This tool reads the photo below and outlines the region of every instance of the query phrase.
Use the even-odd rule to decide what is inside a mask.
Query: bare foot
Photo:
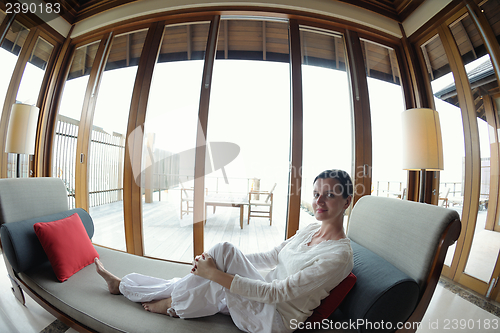
[[[109,292],[112,294],[117,294],[115,295],[121,294],[119,290],[119,285],[121,281],[121,279],[120,279],[105,269],[103,265],[98,258],[95,258],[94,260],[96,268],[97,273],[102,277],[103,277],[106,282],[108,286]]]
[[[171,311],[174,309],[171,309],[172,300],[171,298],[165,298],[167,299],[163,299],[156,301],[141,303],[144,308],[144,309],[150,312],[169,315],[175,317],[179,317],[175,315],[175,311]],[[171,310],[169,311],[170,308]]]

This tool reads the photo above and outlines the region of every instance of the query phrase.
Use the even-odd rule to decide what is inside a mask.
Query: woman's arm
[[[341,258],[328,258],[321,259],[309,266],[294,274],[293,274],[282,280],[275,280],[268,282],[246,278],[236,275],[232,280],[230,291],[246,298],[264,303],[279,303],[292,300],[315,292],[320,289],[328,291],[332,289],[346,277],[352,269],[352,261],[345,257]]]
[[[207,279],[215,282],[228,289],[230,289],[234,277],[235,276],[224,272],[218,269],[213,259],[207,254],[203,253],[201,256],[197,256],[195,259],[194,265],[191,271],[193,274]]]
[[[328,260],[319,260],[312,265],[290,276],[283,280],[276,280],[268,282],[246,278],[238,275],[233,275],[219,270],[211,257],[207,254],[203,254],[195,259],[194,267],[191,272],[194,274],[215,282],[233,292],[249,299],[265,303],[278,303],[291,300],[311,293],[320,288],[331,290],[347,276],[352,268],[352,264],[345,258],[337,258]]]

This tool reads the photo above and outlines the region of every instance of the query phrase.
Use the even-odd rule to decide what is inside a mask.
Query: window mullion
[[[212,82],[212,75],[216,52],[218,34],[220,25],[220,16],[216,15],[211,21],[206,51],[205,56],[203,73],[200,96],[200,102],[198,118],[198,127],[196,143],[196,150],[194,184],[194,202],[193,225],[193,247],[194,255],[198,255],[204,252],[204,230],[203,226],[205,219],[205,205],[204,201],[205,191],[205,170],[206,148],[206,140],[208,120],[210,93]]]

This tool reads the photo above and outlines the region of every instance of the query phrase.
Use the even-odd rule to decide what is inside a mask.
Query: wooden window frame
[[[274,12],[268,8],[236,11],[222,6],[221,10],[200,10],[194,13],[182,12],[154,14],[144,17],[138,24],[136,19],[118,23],[86,34],[72,40],[68,38],[62,47],[56,62],[47,94],[45,135],[38,147],[45,147],[37,159],[38,175],[51,175],[50,160],[55,121],[61,96],[61,92],[71,59],[71,55],[77,46],[101,39],[105,36],[113,36],[144,27],[150,27],[143,47],[149,51],[142,54],[133,93],[127,131],[127,147],[134,147],[133,152],[126,148],[125,161],[141,161],[142,153],[142,137],[133,137],[133,130],[144,125],[148,97],[152,76],[165,25],[171,24],[210,21],[211,25],[205,56],[205,63],[200,98],[199,118],[201,126],[197,136],[197,153],[195,165],[195,190],[194,195],[195,221],[204,221],[204,149],[205,137],[207,129],[209,102],[213,61],[210,51],[215,49],[217,35],[220,22],[220,15],[259,15],[288,18],[289,22],[289,34],[292,101],[291,105],[292,119],[292,135],[289,201],[287,209],[286,239],[295,234],[299,226],[301,174],[292,170],[301,170],[302,160],[302,90],[300,36],[299,26],[303,25],[325,29],[343,34],[346,45],[346,67],[352,92],[357,92],[352,94],[352,110],[354,122],[353,143],[355,147],[353,171],[354,184],[362,184],[363,191],[357,193],[354,202],[362,196],[370,193],[371,185],[371,134],[370,111],[366,76],[359,38],[361,37],[378,43],[386,44],[395,50],[401,77],[401,84],[405,92],[405,105],[413,105],[419,91],[408,84],[410,75],[402,70],[406,67],[400,65],[406,61],[405,51],[397,38],[354,23],[340,20],[332,21],[330,17],[302,13],[297,11],[278,9]],[[142,221],[141,190],[133,177],[131,163],[125,163],[124,174],[124,217],[127,252],[144,256]],[[194,255],[203,252],[203,226],[196,222],[193,226],[193,241]],[[89,87],[98,83],[100,75],[99,71],[92,69]],[[88,196],[83,195],[77,202],[79,207],[88,208]],[[87,91],[87,117],[94,111]],[[78,182],[79,189],[86,189],[85,181],[82,177]],[[77,171],[78,178],[86,174],[86,169],[82,168]],[[81,146],[78,153],[88,151],[88,146]],[[104,49],[96,58],[100,59],[106,56]],[[208,89],[204,88],[208,82]]]

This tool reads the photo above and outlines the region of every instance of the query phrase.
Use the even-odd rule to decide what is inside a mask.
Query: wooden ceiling
[[[140,0],[54,0],[45,0],[45,2],[56,3],[60,3],[64,11],[63,17],[71,24],[75,23],[79,21],[97,14],[131,2],[142,1]],[[348,3],[355,6],[363,8],[382,15],[398,22],[404,21],[424,0],[327,0],[330,1],[338,1]]]

